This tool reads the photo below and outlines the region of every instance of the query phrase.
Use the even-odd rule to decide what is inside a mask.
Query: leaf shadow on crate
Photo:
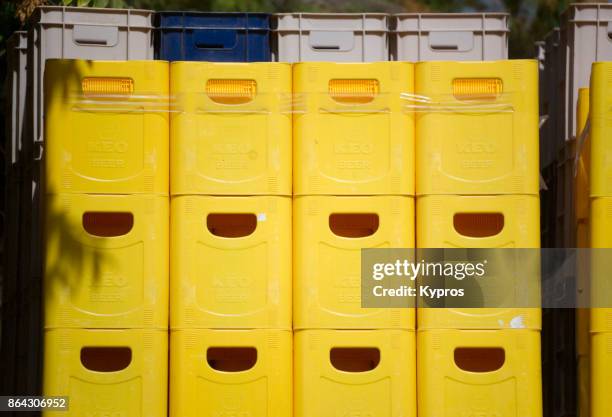
[[[46,285],[52,287],[59,285],[72,291],[78,289],[83,285],[97,285],[103,280],[102,274],[104,269],[111,269],[114,265],[113,258],[104,253],[100,249],[87,244],[84,240],[88,237],[83,227],[83,219],[77,218],[70,213],[68,200],[62,202],[62,197],[56,190],[46,189],[42,204],[45,208],[45,229],[44,233],[45,255],[45,267],[44,272]],[[62,64],[65,77],[59,82],[45,84],[45,97],[58,97],[58,93],[66,100],[78,100],[82,92],[71,90],[71,86],[80,85],[83,77],[81,71],[75,61],[69,60]],[[86,273],[91,278],[91,282],[82,279]],[[87,64],[92,65],[94,61],[84,60]],[[55,90],[61,88],[61,94]],[[66,124],[67,130],[72,127]]]

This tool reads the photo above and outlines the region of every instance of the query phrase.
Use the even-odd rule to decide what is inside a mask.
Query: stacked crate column
[[[295,415],[304,417],[329,413],[340,415],[416,416],[415,363],[415,306],[404,308],[363,308],[361,301],[361,251],[365,248],[414,248],[414,119],[411,112],[405,109],[402,93],[413,93],[413,64],[401,62],[382,63],[300,63],[294,65],[293,91],[294,95],[294,161],[293,243],[294,265]]]
[[[169,128],[168,100],[169,70],[167,62],[50,60],[46,62],[45,81],[46,202],[45,221],[44,303],[45,351],[43,394],[71,397],[68,414],[72,416],[104,412],[142,416],[165,416],[167,400],[167,343],[169,284],[168,276],[169,260],[168,144]]]
[[[478,291],[483,303],[466,308],[444,307],[453,301],[448,299],[441,305],[431,305],[424,299],[418,299],[417,326],[418,374],[420,386],[418,402],[419,412],[426,417],[481,413],[542,415],[540,356],[541,311],[538,307],[540,299],[540,257],[535,251],[540,247],[538,180],[538,113],[537,90],[538,70],[536,61],[511,60],[488,62],[424,62],[416,65],[415,92],[422,102],[416,109],[417,201],[417,248],[489,249],[498,251],[487,267],[495,272],[496,262],[502,262],[508,279],[502,281],[494,276],[477,281],[477,288],[461,286],[467,291]],[[508,251],[533,249],[531,254],[520,256]],[[445,288],[454,285],[444,280]]]
[[[291,305],[292,296],[291,201],[291,66],[283,63],[236,63],[176,62],[171,64],[171,91],[174,102],[171,124],[171,320],[170,412],[172,416],[219,415],[248,415],[286,417],[292,416],[292,328]],[[168,27],[163,29],[167,46],[172,37]],[[260,19],[260,15],[249,15],[249,19]],[[202,29],[201,37],[207,36],[207,30]]]

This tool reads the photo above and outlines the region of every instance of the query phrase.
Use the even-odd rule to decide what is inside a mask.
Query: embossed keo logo
[[[370,143],[368,143],[344,142],[346,143],[336,143],[334,146],[334,153],[337,154],[371,154],[374,149],[373,145]]]
[[[97,140],[88,142],[88,151],[94,153],[126,153],[128,150],[128,144],[126,141],[104,140]]]
[[[463,154],[490,154],[496,152],[496,148],[494,144],[488,142],[480,141],[471,141],[467,143],[457,144],[457,152]]]

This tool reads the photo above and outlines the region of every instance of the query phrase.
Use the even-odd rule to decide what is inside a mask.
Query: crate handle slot
[[[252,368],[256,365],[258,355],[256,347],[211,347],[207,349],[207,363],[213,370],[224,372],[241,372],[246,371]]]
[[[256,230],[257,224],[257,215],[250,213],[209,213],[206,220],[208,231],[215,236],[227,238],[236,238],[249,236]]]
[[[498,347],[462,347],[454,349],[454,361],[457,367],[464,371],[480,373],[492,372],[500,369],[505,364],[505,349]]]
[[[434,51],[465,52],[473,49],[474,43],[474,36],[472,32],[460,31],[441,31],[439,32],[430,32],[428,37],[430,49]]]
[[[89,97],[94,97],[98,96],[103,98],[106,97],[113,98],[117,96],[124,96],[133,94],[134,90],[134,80],[130,78],[110,77],[86,77],[81,80],[81,86],[84,96]]]
[[[503,94],[503,83],[501,79],[497,78],[457,78],[452,80],[452,89],[454,97],[459,100],[496,100]]]
[[[98,46],[105,47],[112,47],[118,45],[118,27],[106,26],[78,25],[74,25],[73,30],[73,41],[78,45]]]
[[[213,101],[220,104],[234,105],[247,103],[253,100],[257,94],[257,83],[255,80],[247,79],[210,79],[206,81],[205,91],[207,96]]]
[[[311,31],[308,38],[310,48],[316,51],[324,52],[328,51],[337,52],[344,52],[352,50],[354,47],[354,33],[351,31]]]
[[[128,234],[132,230],[134,223],[134,217],[132,213],[128,212],[85,212],[82,217],[82,224],[85,231],[91,235],[101,237],[115,237]]]
[[[235,48],[237,43],[237,30],[209,29],[204,30],[194,30],[193,37],[194,45],[199,49],[226,50]]]
[[[132,350],[128,347],[82,347],[80,354],[81,363],[86,369],[97,372],[117,372],[127,368],[130,364],[132,360]]]
[[[374,79],[333,79],[328,81],[328,93],[334,101],[346,104],[363,104],[373,101],[380,92],[380,86],[378,80]]]
[[[335,347],[330,350],[330,362],[334,368],[340,371],[356,373],[361,372],[373,371],[380,364],[380,352],[378,348],[372,347]]]
[[[463,236],[475,238],[484,238],[494,236],[500,233],[504,227],[504,215],[501,213],[456,213],[453,217],[453,225],[456,232]]]
[[[377,232],[379,225],[379,216],[374,213],[334,213],[329,216],[329,229],[337,236],[349,238],[360,238],[373,235]]]

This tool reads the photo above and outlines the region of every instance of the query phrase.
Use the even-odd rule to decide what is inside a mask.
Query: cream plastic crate
[[[577,100],[578,101],[579,88],[588,87],[591,73],[591,64],[595,62],[612,60],[612,39],[610,35],[612,31],[612,4],[600,3],[586,3],[582,4],[571,4],[562,17],[562,21],[565,26],[567,43],[567,75],[565,85],[566,90],[565,101],[566,122],[564,127],[565,139],[571,138],[575,132]]]
[[[17,31],[7,40],[7,51],[9,71],[8,76],[10,100],[10,111],[7,111],[7,115],[10,119],[6,121],[10,130],[9,139],[6,143],[4,149],[7,168],[16,166],[18,162],[24,130],[24,121],[26,89],[27,74],[26,70],[27,54],[27,32],[23,31]],[[9,175],[17,173],[9,171]]]
[[[336,62],[362,62],[385,61],[389,60],[388,25],[388,15],[379,13],[345,13],[341,14],[323,13],[287,13],[273,15],[272,20],[273,33],[272,38],[272,52],[274,61],[289,62],[319,61]]]
[[[390,48],[391,59],[399,61],[430,61],[434,60],[459,61],[499,60],[508,58],[509,13],[406,13],[393,15]]]
[[[545,57],[543,83],[540,84],[541,116],[547,116],[540,129],[540,166],[543,168],[548,166],[554,161],[556,154],[563,142],[564,138],[561,132],[561,127],[564,123],[563,99],[564,93],[564,85],[562,69],[565,64],[565,55],[562,50],[561,45],[561,32],[559,28],[555,28],[545,36]]]

